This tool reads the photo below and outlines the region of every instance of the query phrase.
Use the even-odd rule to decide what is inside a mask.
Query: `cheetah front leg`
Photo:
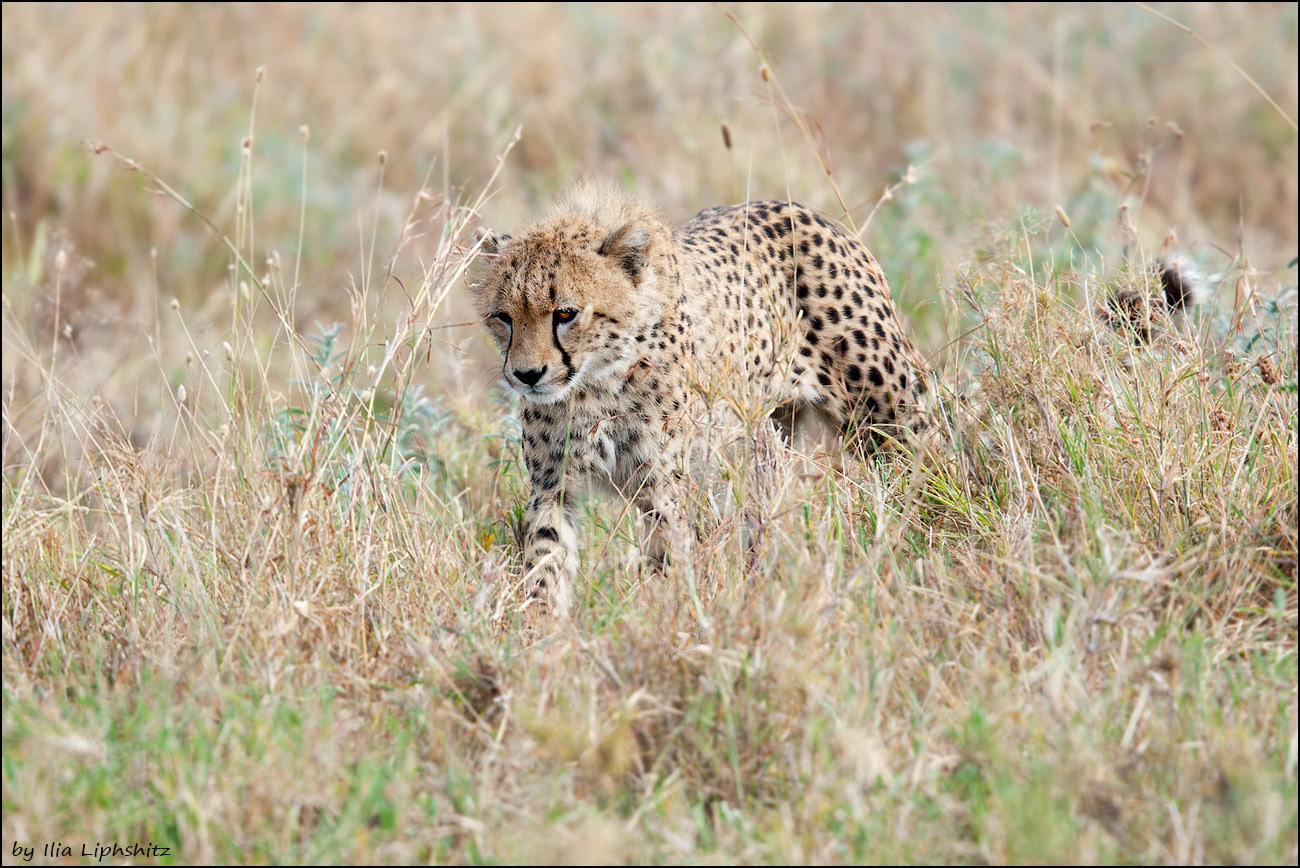
[[[640,511],[640,520],[643,554],[646,564],[656,571],[662,573],[670,563],[682,564],[689,553],[685,515],[665,483],[647,484],[637,499],[637,505]]]
[[[568,618],[574,602],[573,586],[578,564],[578,543],[571,510],[559,490],[547,490],[533,493],[525,511],[524,519],[525,586],[532,595],[545,598],[552,612],[559,617]]]

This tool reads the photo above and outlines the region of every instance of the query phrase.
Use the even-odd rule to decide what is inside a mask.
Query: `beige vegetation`
[[[159,843],[183,862],[864,862],[1295,862],[1297,858],[1296,6],[857,6],[65,6],[5,3],[3,10],[3,762],[3,852],[50,843]],[[580,517],[585,541],[572,627],[541,630],[524,606],[516,528],[526,495],[515,407],[494,384],[496,359],[462,284],[473,226],[518,227],[579,173],[612,178],[680,222],[706,206],[768,196],[801,200],[862,231],[952,402],[953,449],[945,454],[814,461],[792,454],[759,423],[726,468],[732,502],[683,505],[717,529],[663,580],[639,573],[634,514],[616,502],[595,502]],[[1102,325],[1095,314],[1112,292],[1147,295],[1149,260],[1176,252],[1212,275],[1213,303],[1184,323],[1157,319],[1149,345]]]

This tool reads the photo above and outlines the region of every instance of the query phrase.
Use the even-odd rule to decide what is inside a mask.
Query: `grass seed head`
[[[1282,380],[1281,374],[1272,356],[1264,356],[1259,358],[1257,365],[1258,370],[1261,378],[1264,383],[1271,386],[1279,384]]]

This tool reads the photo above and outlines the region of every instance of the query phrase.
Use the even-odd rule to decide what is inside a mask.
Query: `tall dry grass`
[[[180,862],[436,862],[1297,861],[1295,138],[1296,8],[1160,7],[1239,63],[1281,112],[1210,48],[1140,7],[748,7],[670,6],[59,7],[4,5],[4,274],[3,853],[20,862],[22,846],[159,843]],[[941,362],[951,446],[932,454],[824,461],[793,454],[760,424],[724,467],[731,503],[702,495],[685,508],[713,531],[665,580],[641,574],[632,519],[618,502],[587,507],[580,601],[572,628],[540,627],[524,609],[513,529],[525,492],[513,404],[491,386],[493,360],[459,290],[471,223],[517,224],[573,174],[611,174],[681,218],[717,201],[789,193],[865,229],[926,349]],[[1215,304],[1188,322],[1161,322],[1149,345],[1102,325],[1095,313],[1112,290],[1150,289],[1144,263],[1168,247],[1214,273]]]

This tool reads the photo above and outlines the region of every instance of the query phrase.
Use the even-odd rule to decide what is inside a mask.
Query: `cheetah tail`
[[[1159,277],[1165,300],[1170,310],[1184,312],[1195,306],[1208,301],[1210,294],[1209,281],[1190,264],[1176,259],[1162,259],[1156,261],[1153,267]]]

